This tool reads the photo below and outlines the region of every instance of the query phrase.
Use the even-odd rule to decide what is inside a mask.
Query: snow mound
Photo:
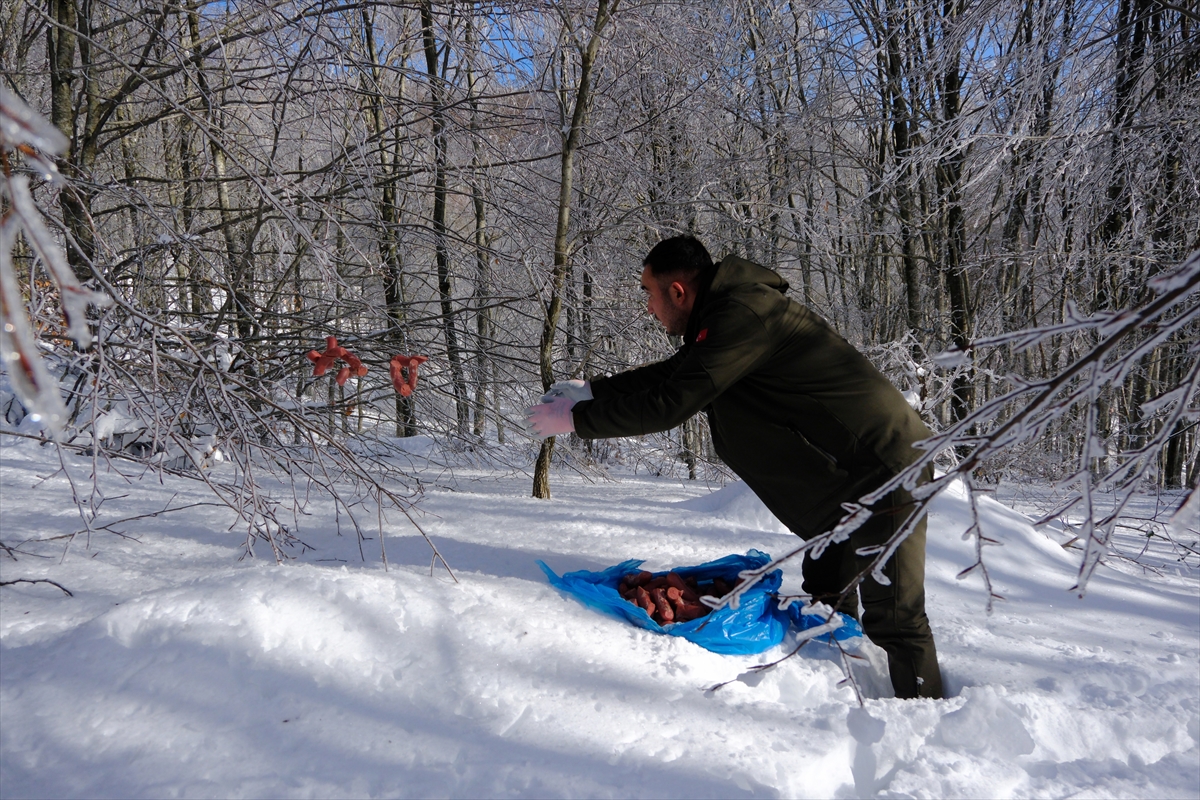
[[[788,529],[767,508],[753,491],[743,481],[737,481],[709,494],[679,502],[675,506],[691,511],[710,515],[718,519],[737,525],[759,530],[781,533],[789,533]]]
[[[0,488],[5,546],[17,546],[16,560],[0,556],[0,579],[55,580],[74,591],[71,598],[49,584],[16,584],[0,588],[0,788],[4,797],[1069,797],[1196,797],[1200,789],[1200,586],[1193,575],[1127,575],[1101,567],[1084,599],[1072,592],[1077,558],[1033,529],[1026,518],[984,497],[977,506],[986,535],[1004,544],[983,550],[994,591],[1007,597],[988,615],[979,572],[956,578],[975,558],[974,542],[961,538],[972,512],[961,491],[940,495],[929,514],[928,610],[951,697],[940,701],[890,699],[880,650],[865,642],[853,668],[866,701],[860,706],[835,649],[814,643],[769,671],[752,669],[789,653],[787,645],[759,656],[724,656],[608,618],[558,594],[536,573],[535,558],[562,569],[592,569],[638,557],[655,569],[781,544],[764,509],[742,484],[681,503],[669,501],[701,488],[645,477],[598,483],[558,475],[554,501],[529,498],[527,480],[456,469],[454,489],[426,494],[421,521],[457,570],[459,583],[429,569],[429,550],[403,521],[387,529],[390,570],[384,571],[374,539],[361,557],[354,537],[333,535],[334,511],[307,506],[306,539],[315,548],[283,567],[243,559],[227,513],[199,504],[178,515],[159,513],[167,496],[180,505],[205,500],[202,488],[171,476],[140,481],[102,473],[102,523],[121,516],[134,541],[98,532],[63,551],[63,541],[81,525],[55,454],[30,442],[12,447],[0,440]],[[798,576],[799,564],[784,565],[785,580]]]

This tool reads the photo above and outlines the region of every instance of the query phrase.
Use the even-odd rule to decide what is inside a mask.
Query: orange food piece
[[[705,616],[712,610],[707,607],[699,603],[688,603],[684,602],[679,605],[676,612],[676,620],[682,622],[690,621]]]
[[[339,386],[343,386],[351,376],[360,377],[366,375],[367,369],[358,358],[345,348],[338,344],[336,337],[330,336],[326,338],[326,349],[323,353],[315,350],[309,351],[306,356],[314,365],[313,378],[322,376],[340,359],[345,361],[348,366],[341,368],[336,374],[335,379]]]
[[[650,591],[650,595],[654,602],[658,612],[658,620],[661,623],[674,621],[674,613],[665,595],[665,591],[661,588],[655,588]]]
[[[672,571],[658,577],[647,571],[624,574],[619,583],[618,592],[627,601],[644,609],[655,622],[661,625],[689,621],[706,616],[712,609],[698,601],[701,594],[726,594],[733,586],[721,577],[708,582],[702,591],[697,580],[693,576],[684,577]]]
[[[636,589],[635,595],[636,599],[636,604],[644,609],[653,617],[656,607],[648,592],[644,588],[639,586]]]
[[[418,366],[428,360],[428,357],[416,355],[411,356],[401,355],[394,355],[390,361],[389,366],[389,371],[395,390],[404,397],[410,396],[415,390],[417,383],[417,370]]]
[[[641,572],[627,576],[632,584],[643,586],[650,582],[653,578],[652,573],[645,571],[641,571]]]
[[[680,578],[680,585],[678,587],[684,600],[691,601],[696,601],[699,597],[699,592],[698,583],[695,578]]]

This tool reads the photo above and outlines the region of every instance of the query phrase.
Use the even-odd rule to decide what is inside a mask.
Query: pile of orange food
[[[649,571],[625,574],[617,589],[623,598],[647,611],[653,620],[660,625],[690,621],[707,615],[711,609],[699,601],[701,595],[723,596],[733,587],[721,578],[705,581],[703,590],[694,577],[684,577],[674,572],[655,578]]]

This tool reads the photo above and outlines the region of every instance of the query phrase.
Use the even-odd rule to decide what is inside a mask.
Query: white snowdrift
[[[559,475],[553,502],[528,499],[526,482],[458,471],[454,491],[430,491],[422,520],[459,574],[460,584],[428,571],[428,549],[397,520],[390,529],[390,571],[357,560],[357,543],[332,535],[332,517],[310,519],[303,537],[318,549],[283,567],[238,559],[237,537],[219,511],[199,509],[123,525],[140,543],[102,534],[75,541],[63,560],[62,542],[22,547],[56,557],[0,560],[1,578],[50,578],[75,591],[74,599],[43,583],[0,588],[0,781],[3,797],[430,797],[1030,797],[1063,796],[1194,797],[1200,787],[1200,604],[1196,576],[1138,579],[1109,571],[1100,574],[1083,601],[1067,591],[1075,579],[1073,558],[1004,506],[984,501],[985,526],[1005,544],[986,552],[996,589],[1008,598],[988,617],[977,578],[953,579],[974,558],[971,544],[960,539],[967,508],[961,497],[939,499],[930,523],[929,607],[952,697],[942,702],[887,699],[879,653],[867,645],[860,680],[872,698],[859,708],[830,648],[815,646],[767,673],[746,672],[759,658],[717,656],[678,638],[656,636],[599,615],[549,589],[532,562],[541,557],[558,570],[596,568],[639,556],[655,569],[757,548],[777,553],[793,543],[742,488],[696,498],[698,488],[647,478],[595,485]],[[5,545],[69,533],[80,527],[61,475],[29,488],[58,466],[40,447],[0,442],[0,497]],[[178,490],[177,505],[204,497],[184,482],[103,478],[106,511],[118,517],[157,510]],[[741,677],[715,693],[711,685]]]
[[[788,530],[765,506],[744,482],[738,481],[729,484],[711,493],[680,502],[679,506],[695,512],[708,514],[716,519],[747,528],[788,534]]]

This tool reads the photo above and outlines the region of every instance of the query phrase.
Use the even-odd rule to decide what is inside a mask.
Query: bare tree
[[[63,394],[63,437],[85,447],[103,416],[135,401],[147,410],[145,436],[132,430],[97,445],[105,457],[180,458],[228,434],[249,460],[320,435],[339,440],[430,434],[447,448],[486,448],[489,457],[523,465],[535,451],[505,416],[529,403],[529,387],[576,373],[614,371],[662,357],[674,344],[644,315],[634,280],[639,260],[661,235],[693,231],[715,251],[757,258],[786,277],[801,298],[920,397],[928,423],[942,433],[970,420],[982,437],[1021,406],[1010,396],[991,421],[976,414],[1009,395],[1011,374],[1031,385],[1053,379],[1105,340],[1101,330],[1072,321],[1150,303],[1154,278],[1193,252],[1200,223],[1200,110],[1194,11],[1149,0],[995,0],[991,2],[857,0],[811,5],[688,3],[584,3],[471,7],[419,3],[117,5],[108,0],[16,0],[0,12],[0,59],[5,87],[48,118],[67,138],[57,165],[64,180],[45,182],[31,157],[10,152],[12,176],[27,178],[30,197],[81,286],[111,294],[116,305],[89,321],[102,342],[85,355],[57,351],[42,382]],[[973,480],[1040,479],[1074,473],[1089,442],[1107,447],[1088,462],[1094,476],[1109,475],[1124,453],[1155,447],[1155,468],[1139,473],[1142,487],[1181,488],[1193,480],[1197,426],[1155,411],[1154,401],[1187,384],[1195,356],[1189,332],[1157,340],[1097,394],[1092,412],[1078,404],[1048,423],[1052,436],[982,458]],[[646,442],[546,443],[537,452],[534,494],[547,497],[554,459],[578,465],[622,452],[685,475],[720,471],[700,421]],[[24,235],[15,235],[9,256],[19,295],[36,319],[33,335],[58,336],[61,293]],[[331,335],[363,359],[369,371],[344,383],[315,378],[304,355]],[[428,355],[417,394],[398,396],[386,372],[395,354]],[[951,347],[968,355],[960,370],[940,371],[925,355]],[[1024,349],[1014,329],[1046,331]],[[965,434],[954,441],[964,459],[975,450]],[[7,401],[9,425],[29,410]],[[162,335],[134,346],[144,324]]]
[[[552,268],[549,279],[538,357],[542,390],[548,390],[554,381],[553,348],[562,309],[562,292],[571,254],[570,221],[576,153],[581,145],[591,99],[593,72],[603,39],[603,33],[618,5],[618,0],[598,0],[596,11],[586,22],[566,3],[558,8],[562,20],[561,41],[559,52],[557,97],[561,128],[560,173]],[[532,496],[545,499],[550,497],[549,472],[555,441],[551,436],[542,443],[535,466]],[[568,69],[569,63],[578,70],[572,88]],[[578,58],[577,65],[567,60]]]

